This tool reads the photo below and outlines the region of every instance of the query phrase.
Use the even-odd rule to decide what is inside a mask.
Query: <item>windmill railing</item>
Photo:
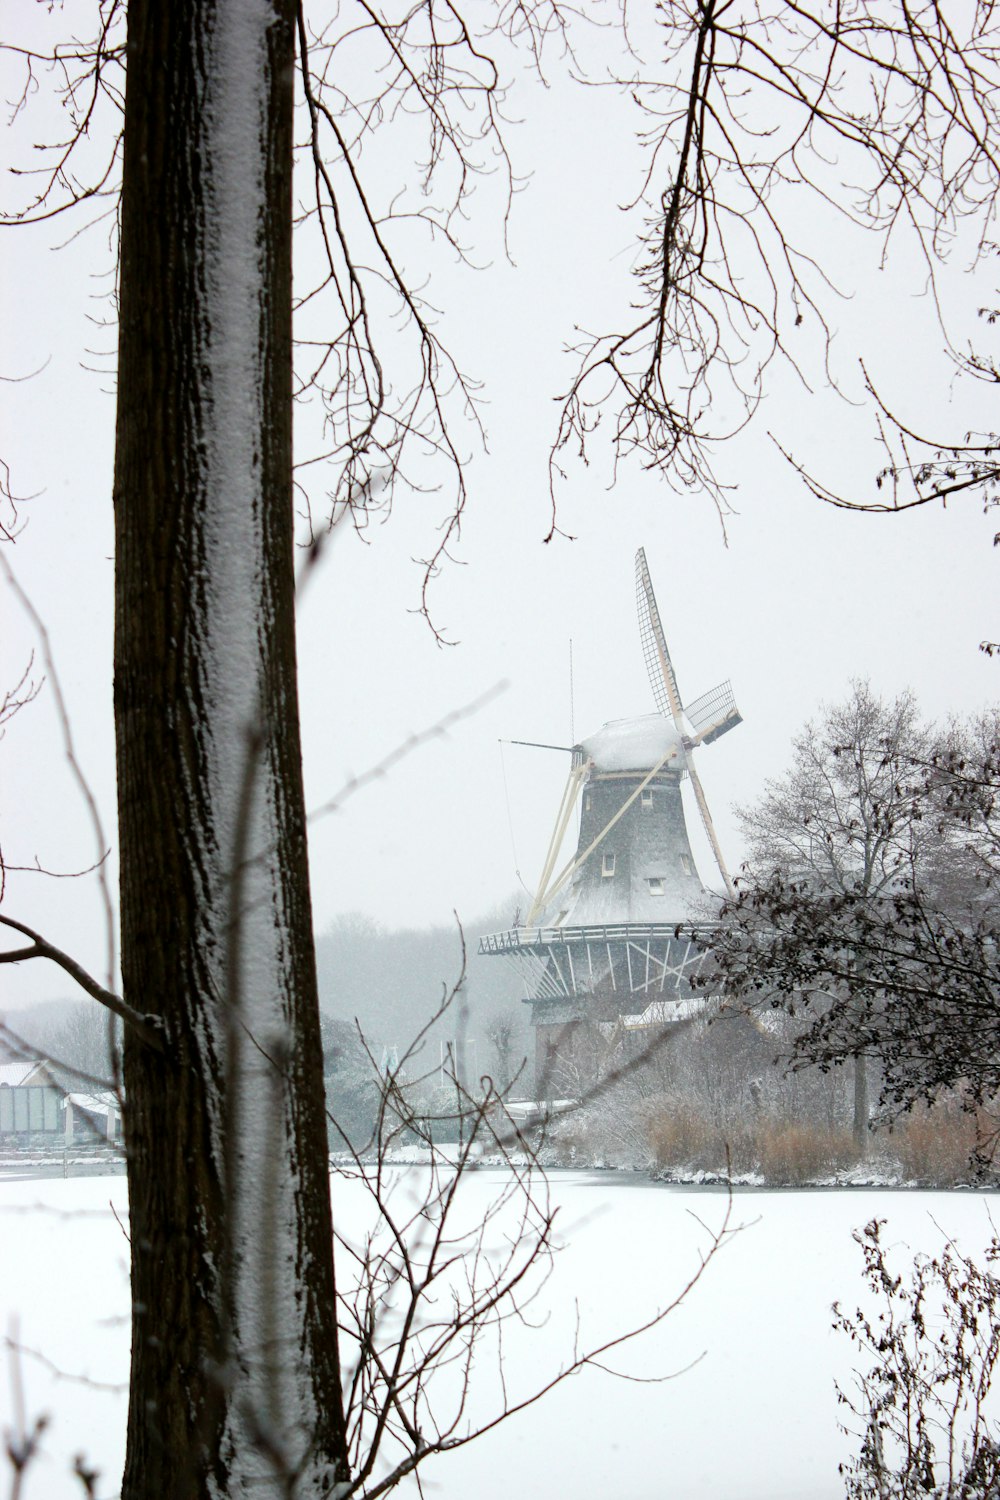
[[[506,954],[555,946],[618,943],[671,939],[691,939],[707,943],[720,924],[711,921],[692,923],[634,923],[565,927],[523,927],[481,936],[479,943],[479,954]]]

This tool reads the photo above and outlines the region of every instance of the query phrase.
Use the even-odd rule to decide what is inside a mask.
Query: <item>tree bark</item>
[[[291,204],[294,5],[287,0],[130,0],[122,210],[117,448],[115,694],[119,791],[123,984],[128,1004],[163,1019],[168,1043],[165,1057],[126,1030],[124,1061],[134,1323],[124,1500],[161,1496],[331,1496],[347,1473],[336,1324],[321,1051],[310,907],[296,684],[291,443]]]

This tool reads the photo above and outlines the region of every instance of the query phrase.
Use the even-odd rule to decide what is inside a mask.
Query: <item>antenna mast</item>
[[[576,743],[575,730],[574,676],[573,653],[573,642],[571,637],[569,643],[569,697],[570,719],[570,740],[572,746]]]

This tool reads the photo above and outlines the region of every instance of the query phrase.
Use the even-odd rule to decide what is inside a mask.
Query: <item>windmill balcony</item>
[[[713,922],[682,924],[668,923],[629,923],[566,927],[555,926],[521,927],[482,936],[479,945],[479,953],[484,955],[515,953],[520,950],[544,947],[554,944],[618,943],[661,939],[665,937],[696,938],[703,947],[707,938],[718,924]]]
[[[672,922],[568,926],[522,927],[481,937],[479,953],[499,956],[519,970],[536,1020],[538,1007],[554,1001],[572,1001],[575,1011],[596,1018],[606,1012],[609,1016],[642,1011],[652,998],[682,998],[693,994],[691,981],[702,966],[715,923],[691,925],[686,930]]]

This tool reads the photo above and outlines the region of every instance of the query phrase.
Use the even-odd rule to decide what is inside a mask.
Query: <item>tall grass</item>
[[[898,1161],[904,1180],[924,1186],[946,1187],[971,1181],[975,1175],[973,1164],[977,1150],[987,1135],[978,1116],[951,1103],[915,1106],[883,1136],[885,1151]]]
[[[757,1176],[774,1185],[798,1185],[827,1178],[853,1163],[856,1155],[849,1132],[828,1129],[808,1122],[766,1118],[747,1120],[727,1127],[689,1106],[672,1106],[667,1102],[649,1116],[648,1137],[654,1167],[658,1170],[724,1172]]]
[[[660,1091],[642,1096],[621,1091],[560,1119],[552,1126],[546,1149],[547,1160],[561,1164],[646,1168],[669,1175],[726,1174],[775,1186],[801,1186],[870,1174],[878,1180],[930,1187],[949,1187],[977,1181],[976,1153],[997,1123],[974,1115],[954,1097],[931,1106],[917,1106],[899,1120],[872,1128],[865,1153],[858,1153],[843,1110],[823,1114],[801,1108],[803,1101],[775,1093],[750,1103],[720,1089],[710,1099],[691,1091]]]

